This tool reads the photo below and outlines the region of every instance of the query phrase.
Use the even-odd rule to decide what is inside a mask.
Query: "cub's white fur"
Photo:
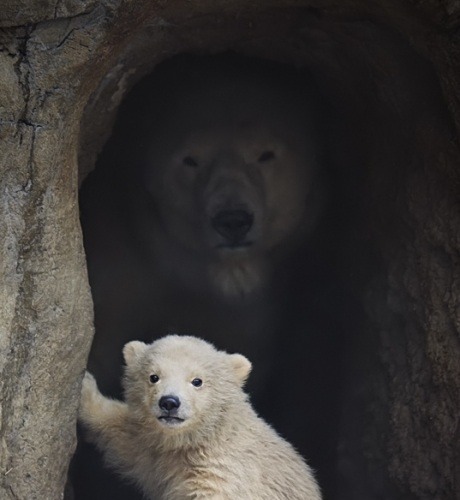
[[[90,437],[104,453],[107,463],[138,484],[149,498],[165,500],[199,499],[242,500],[319,500],[321,495],[310,468],[296,451],[254,412],[242,388],[251,368],[251,363],[241,354],[228,354],[195,337],[170,335],[148,345],[137,341],[126,344],[123,351],[126,364],[124,384],[126,402],[111,400],[101,394],[92,375],[86,373],[83,383],[79,418],[89,432]],[[177,402],[171,410],[159,405],[162,397],[172,397]]]

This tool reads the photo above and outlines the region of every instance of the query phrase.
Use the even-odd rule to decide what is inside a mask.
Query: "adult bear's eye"
[[[183,165],[184,164],[191,167],[198,167],[198,163],[195,159],[190,156],[185,156],[182,161],[183,161]]]
[[[191,382],[194,387],[198,387],[202,386],[203,382],[200,378],[196,378],[191,381],[193,382]]]
[[[259,156],[258,161],[259,162],[263,162],[261,163],[267,162],[275,158],[275,153],[272,151],[265,151]]]
[[[151,374],[149,378],[151,383],[155,384],[156,383],[159,381],[159,376],[155,374]]]

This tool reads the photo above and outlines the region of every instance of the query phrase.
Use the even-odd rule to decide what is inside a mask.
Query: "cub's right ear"
[[[126,365],[130,365],[136,360],[140,358],[140,357],[147,347],[146,343],[139,341],[132,341],[124,345],[123,354]]]

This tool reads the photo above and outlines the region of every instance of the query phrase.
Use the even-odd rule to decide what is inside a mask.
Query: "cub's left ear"
[[[242,386],[246,381],[249,375],[252,368],[252,364],[247,358],[240,354],[230,354],[229,357],[230,363],[236,375],[238,380]]]
[[[144,342],[136,341],[132,341],[124,345],[123,354],[126,365],[130,365],[131,364],[140,357],[147,347],[148,346]]]

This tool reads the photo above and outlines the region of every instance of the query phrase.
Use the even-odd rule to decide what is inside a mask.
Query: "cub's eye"
[[[258,162],[268,162],[273,159],[275,158],[275,153],[272,151],[265,151],[260,156],[259,155]]]
[[[203,382],[200,378],[196,378],[191,381],[193,382],[191,382],[194,387],[198,387],[202,386]]]
[[[198,167],[198,163],[195,159],[190,156],[185,156],[182,161],[183,163],[184,164],[191,167]]]
[[[151,383],[155,384],[156,383],[159,381],[159,376],[155,374],[151,374],[149,378]]]

